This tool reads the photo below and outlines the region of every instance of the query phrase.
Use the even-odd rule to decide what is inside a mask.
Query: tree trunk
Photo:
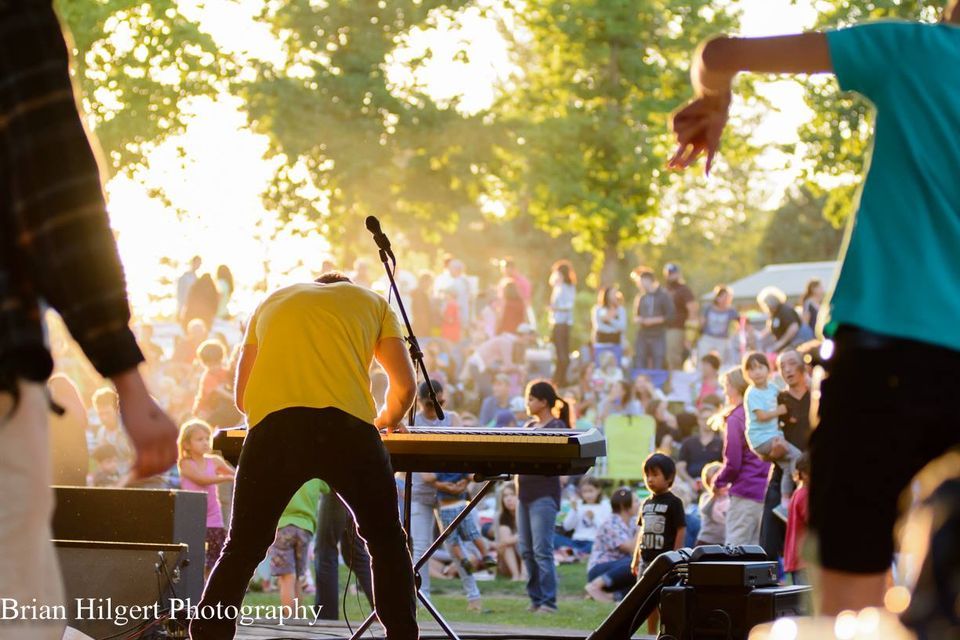
[[[604,247],[603,262],[602,268],[600,274],[600,287],[604,287],[619,283],[621,278],[621,266],[622,259],[617,249],[617,243],[616,239],[607,239]]]

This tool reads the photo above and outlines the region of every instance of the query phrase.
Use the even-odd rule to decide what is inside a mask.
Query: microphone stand
[[[406,341],[410,346],[410,358],[414,361],[414,366],[419,367],[430,394],[430,400],[436,408],[438,418],[443,419],[443,410],[437,400],[437,394],[423,360],[423,355],[404,306],[393,273],[397,267],[397,260],[392,254],[388,256],[386,249],[380,249],[380,261],[387,273],[387,278],[390,282],[390,289],[397,298],[397,305],[400,309],[400,314],[407,329]],[[420,568],[429,561],[434,552],[469,513],[471,507],[468,505],[423,555],[420,559],[414,558],[414,578],[417,588],[417,596],[436,621],[451,640],[461,640],[433,604],[420,591]],[[412,484],[413,480],[413,471],[408,471],[404,474],[403,511],[403,524],[407,534],[407,549],[413,557],[413,537],[410,533],[410,517],[413,500]],[[349,640],[360,640],[363,634],[376,619],[376,613],[371,613]],[[487,482],[473,500],[476,504],[493,486],[493,479],[486,478]],[[416,401],[410,411],[410,425],[412,427],[417,414]],[[391,257],[393,261],[393,268],[389,267]],[[377,232],[382,234],[377,224]]]
[[[427,385],[430,399],[436,411],[438,419],[442,420],[444,415],[424,362],[423,355],[407,314],[394,277],[394,271],[396,267],[396,260],[393,256],[393,268],[390,267],[387,250],[381,248],[378,253],[385,269],[391,289],[396,298],[402,319],[405,325],[407,335],[405,339],[409,346],[409,352],[412,360],[419,369]],[[405,476],[404,507],[404,524],[409,535],[412,507],[412,472],[406,471]],[[416,400],[410,410],[409,425],[414,426],[417,406]],[[408,535],[408,548],[411,554],[413,550],[413,537]],[[418,573],[416,577],[418,590],[420,581]]]
[[[405,339],[409,346],[409,352],[414,365],[419,368],[427,385],[430,399],[436,410],[437,416],[441,421],[444,417],[443,411],[438,401],[435,391],[424,362],[423,355],[407,314],[394,277],[394,272],[397,260],[393,259],[393,268],[391,268],[389,258],[385,249],[380,249],[379,254],[388,278],[390,287],[397,301],[401,316],[405,325],[407,335]],[[409,418],[410,426],[414,426],[416,411],[416,402],[413,403]]]

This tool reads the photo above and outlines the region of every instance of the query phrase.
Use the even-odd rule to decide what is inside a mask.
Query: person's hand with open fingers
[[[668,162],[669,168],[680,169],[688,167],[704,152],[707,157],[706,171],[709,175],[726,121],[732,93],[733,78],[740,72],[749,71],[761,73],[818,73],[834,71],[825,33],[810,33],[759,38],[714,37],[698,46],[692,61],[690,73],[694,99],[674,113],[671,120],[671,129],[677,137],[678,149]]]
[[[668,162],[668,167],[672,169],[683,169],[689,167],[702,153],[706,153],[707,159],[705,173],[709,175],[720,141],[721,136],[728,119],[730,96],[726,95],[712,95],[697,97],[672,114],[670,123],[671,129],[676,136],[678,146],[675,153]]]

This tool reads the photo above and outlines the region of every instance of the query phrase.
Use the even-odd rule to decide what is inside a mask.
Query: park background
[[[245,318],[265,291],[315,274],[324,259],[348,269],[359,257],[376,258],[362,219],[379,216],[403,267],[413,272],[434,267],[446,252],[464,261],[469,272],[489,281],[497,274],[496,260],[510,254],[535,283],[545,283],[553,260],[570,258],[590,289],[615,282],[632,293],[628,272],[638,264],[682,263],[688,283],[699,293],[773,263],[833,260],[839,250],[872,130],[872,113],[866,102],[839,92],[834,79],[741,78],[720,161],[712,176],[670,173],[663,167],[672,150],[667,129],[668,114],[689,97],[689,62],[696,44],[714,34],[771,35],[892,16],[934,20],[940,4],[913,0],[475,0],[154,0],[57,0],[56,5],[71,35],[76,80],[85,117],[100,146],[111,219],[126,272],[134,315],[141,320],[173,320],[176,307],[176,279],[194,254],[230,268],[237,279],[230,310]],[[523,624],[525,603],[520,585],[482,582],[485,600],[501,622]],[[609,608],[570,596],[555,624],[593,628]],[[439,607],[454,619],[482,619],[453,606],[459,584],[437,587]],[[579,593],[582,569],[561,567],[561,593]],[[579,308],[585,313],[595,296],[583,290]],[[250,594],[251,602],[275,601],[275,594]],[[537,307],[544,307],[548,288],[539,286]],[[350,618],[361,619],[353,597]]]
[[[545,282],[553,259],[570,257],[590,287],[616,282],[633,292],[627,276],[633,265],[680,261],[695,292],[745,275],[766,264],[834,259],[842,240],[841,224],[849,217],[872,123],[866,102],[840,94],[833,78],[817,78],[803,86],[793,80],[743,76],[719,166],[711,177],[667,172],[668,114],[690,96],[688,69],[695,44],[714,34],[770,35],[888,16],[934,19],[940,3],[901,0],[544,0],[516,1],[362,0],[157,0],[57,1],[58,10],[72,35],[75,75],[87,120],[101,147],[111,214],[137,317],[158,320],[175,314],[175,278],[194,254],[231,269],[236,278],[232,310],[245,317],[263,292],[315,272],[326,257],[348,269],[357,257],[376,258],[362,220],[378,215],[407,270],[430,268],[444,251],[462,259],[471,275],[496,275],[494,259],[510,254],[534,282]]]

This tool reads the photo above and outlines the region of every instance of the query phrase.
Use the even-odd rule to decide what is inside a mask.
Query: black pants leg
[[[407,549],[407,537],[401,526],[397,507],[398,495],[389,457],[377,430],[353,418],[356,423],[351,448],[343,450],[337,462],[330,461],[336,472],[328,475],[328,481],[353,515],[356,522],[359,536],[369,550],[374,604],[376,612],[387,633],[388,640],[415,640],[418,636],[414,576],[411,557]]]
[[[296,463],[286,455],[287,443],[296,442],[298,425],[292,421],[277,419],[280,414],[271,414],[248,433],[240,455],[235,480],[231,523],[223,551],[208,579],[199,608],[201,616],[191,622],[190,633],[195,640],[226,640],[235,637],[236,619],[225,615],[211,616],[201,615],[210,607],[220,606],[223,613],[229,607],[241,607],[250,578],[275,539],[277,523],[284,509],[296,491],[313,476],[309,467]]]
[[[249,432],[240,457],[234,492],[234,513],[225,548],[207,583],[200,607],[240,607],[250,578],[274,539],[277,521],[293,494],[304,482],[315,477],[323,478],[354,513],[362,536],[370,549],[376,610],[390,640],[416,640],[418,633],[412,564],[396,507],[397,493],[389,457],[375,428],[337,409],[291,408],[272,413]],[[197,640],[217,640],[234,638],[236,618],[193,620],[190,634]]]

